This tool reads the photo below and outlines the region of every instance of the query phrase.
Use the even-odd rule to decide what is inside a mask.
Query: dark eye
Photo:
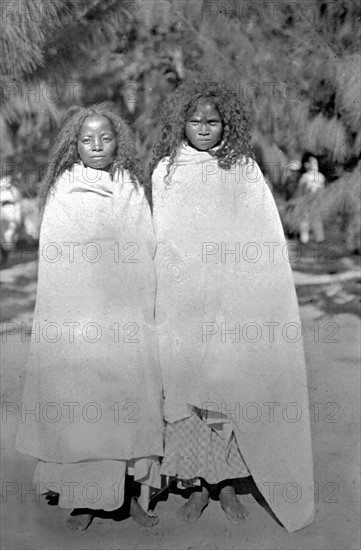
[[[90,143],[90,138],[84,138],[80,141],[85,144]]]

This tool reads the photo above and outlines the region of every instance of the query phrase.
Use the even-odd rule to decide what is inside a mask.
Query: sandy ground
[[[217,501],[212,501],[198,522],[192,525],[185,524],[174,514],[184,501],[182,497],[171,493],[166,500],[161,500],[155,507],[161,521],[155,528],[145,529],[137,525],[131,517],[122,521],[96,518],[86,533],[67,531],[64,527],[67,512],[56,506],[50,506],[41,498],[35,497],[31,480],[36,460],[19,454],[13,449],[18,418],[15,406],[8,403],[20,403],[24,376],[23,371],[30,339],[21,330],[11,335],[13,325],[4,326],[9,323],[30,327],[35,300],[37,263],[33,260],[2,270],[2,363],[1,378],[3,413],[1,426],[2,446],[2,526],[1,549],[43,550],[165,549],[360,549],[359,510],[359,431],[360,407],[359,324],[360,280],[355,260],[345,258],[330,270],[314,265],[311,273],[306,261],[298,266],[295,277],[300,306],[308,369],[315,472],[315,496],[317,511],[315,522],[310,526],[298,532],[290,534],[280,527],[250,495],[241,495],[240,499],[250,510],[252,517],[239,526],[229,525]]]

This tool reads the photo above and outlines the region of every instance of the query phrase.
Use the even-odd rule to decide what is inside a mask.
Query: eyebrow
[[[212,115],[207,117],[207,120],[215,121],[219,121],[221,120],[220,116],[216,115]],[[194,115],[189,118],[190,122],[192,120],[200,120],[201,117]]]
[[[86,137],[90,136],[94,134],[94,131],[87,131],[87,133],[84,133],[80,132],[79,136]],[[107,135],[113,135],[114,137],[114,132],[112,131],[108,131],[106,132],[102,132],[101,134],[102,136]]]

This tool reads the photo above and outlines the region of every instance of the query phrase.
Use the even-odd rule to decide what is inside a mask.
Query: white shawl
[[[153,175],[154,224],[157,241],[156,267],[157,281],[156,317],[160,346],[160,355],[165,395],[165,419],[172,422],[189,416],[189,405],[226,414],[232,421],[240,450],[254,479],[273,510],[289,532],[299,529],[312,521],[314,509],[313,498],[313,472],[306,372],[298,307],[284,236],[277,210],[271,194],[256,163],[239,162],[229,171],[221,170],[208,152],[200,152],[183,143],[178,152],[169,186],[164,181],[168,157],[160,162]]]
[[[17,446],[19,451],[49,462],[67,463],[95,459],[128,459],[162,454],[161,380],[154,322],[155,277],[153,260],[155,245],[149,207],[142,189],[136,190],[126,172],[112,183],[108,173],[77,164],[60,177],[46,207],[40,235],[38,288],[30,355],[27,368]]]

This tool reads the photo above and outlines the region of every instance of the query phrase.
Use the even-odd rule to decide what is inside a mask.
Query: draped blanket
[[[62,463],[97,460],[121,460],[163,455],[162,435],[161,384],[154,320],[155,277],[153,259],[155,247],[150,211],[142,189],[136,190],[126,172],[112,183],[108,173],[77,164],[60,177],[46,207],[40,235],[38,290],[17,442],[17,450],[47,462]]]
[[[157,281],[156,315],[165,398],[165,418],[170,423],[190,416],[189,407],[193,406],[213,412],[217,423],[220,415],[232,421],[240,451],[258,487],[279,519],[289,531],[300,529],[312,521],[314,509],[313,498],[313,473],[306,371],[299,314],[289,259],[296,253],[287,247],[276,207],[271,194],[256,163],[239,162],[229,171],[221,170],[212,156],[183,144],[178,152],[169,183],[164,182],[168,157],[160,162],[153,175],[154,223],[157,241],[156,265]]]

